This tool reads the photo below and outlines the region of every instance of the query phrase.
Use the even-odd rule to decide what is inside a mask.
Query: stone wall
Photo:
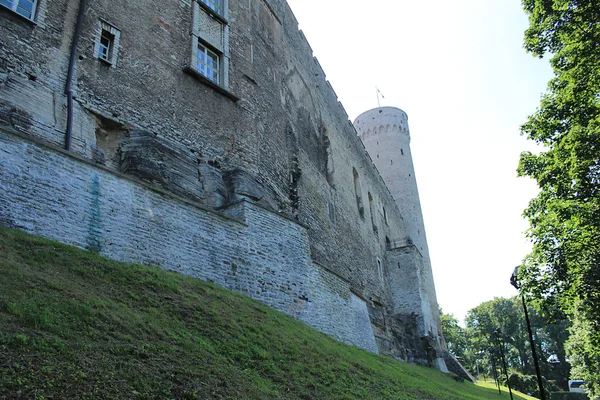
[[[407,342],[414,354],[426,351],[412,325],[402,328],[395,317],[387,268],[387,245],[404,239],[407,235],[403,216],[371,160],[301,31],[285,0],[224,1],[223,19],[226,23],[222,61],[228,63],[227,78],[221,86],[210,84],[189,71],[194,47],[195,11],[201,5],[194,0],[144,0],[134,1],[96,0],[87,4],[75,65],[72,152],[104,168],[110,168],[183,199],[199,203],[209,211],[238,212],[250,227],[254,220],[235,208],[242,199],[308,228],[303,235],[309,256],[304,262],[311,272],[313,262],[332,272],[347,289],[344,296],[321,306],[354,308],[366,299],[369,318],[381,352],[405,359]],[[57,146],[64,144],[67,112],[64,88],[79,0],[41,0],[35,24],[0,6],[0,125]],[[103,250],[121,245],[119,258],[131,252],[111,224],[115,221],[103,219],[84,232],[80,226],[74,231],[88,239],[87,248]],[[116,62],[111,65],[95,56],[100,25],[106,22],[120,31]],[[140,190],[123,192],[122,207],[129,208],[128,218],[134,221],[157,204],[139,208],[135,202]],[[258,268],[244,285],[250,295],[263,289],[262,277],[270,273]],[[87,194],[64,205],[54,204],[57,214],[63,208],[87,210],[92,199]],[[162,237],[160,226],[141,232],[140,244]],[[233,251],[225,243],[222,248],[203,249],[205,256],[216,259]],[[146,257],[142,251],[140,261],[160,264],[173,258],[171,253]],[[255,263],[271,250],[258,235],[254,244],[262,254],[249,256]],[[169,220],[165,229],[183,232],[188,223]],[[72,238],[60,220],[55,226],[59,240]],[[34,209],[29,217],[23,215],[23,230],[39,218]],[[307,272],[314,285],[330,282]],[[224,286],[237,284],[233,277],[222,277]],[[322,328],[334,333],[347,327]],[[398,341],[399,331],[411,340]],[[241,243],[251,239],[238,232]],[[362,330],[362,318],[352,323]],[[95,211],[85,218],[95,222]],[[49,202],[55,197],[41,194]],[[328,315],[335,316],[337,311],[332,308]],[[308,294],[297,292],[297,299]]]
[[[288,218],[245,201],[233,205],[220,214],[203,208],[198,205],[107,170],[98,168],[85,161],[15,135],[0,131],[0,223],[87,249],[116,260],[152,265],[213,282],[261,301],[278,310],[285,312],[342,341],[374,352],[378,352],[370,323],[366,303],[351,292],[349,282],[311,262],[307,228]]]

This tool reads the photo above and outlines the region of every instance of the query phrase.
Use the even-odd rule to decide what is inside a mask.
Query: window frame
[[[190,45],[191,53],[183,70],[202,83],[235,102],[240,99],[230,92],[230,70],[229,24],[227,20],[229,4],[229,0],[217,0],[221,8],[222,15],[207,5],[204,0],[192,0],[192,28]],[[201,59],[198,53],[202,51],[203,47],[217,56],[217,69],[210,67],[206,61]],[[209,67],[218,76],[215,81],[207,71]],[[208,55],[206,49],[203,54]],[[200,61],[201,67],[197,67]]]
[[[193,65],[195,70],[201,75],[212,82],[220,86],[221,86],[221,78],[222,74],[221,69],[222,61],[221,63],[222,54],[215,49],[208,45],[203,41],[199,37],[197,41],[197,46],[194,63]],[[207,61],[210,55],[216,62],[216,68],[214,68],[208,64]],[[212,79],[209,75],[209,70],[216,74],[216,79]],[[205,58],[204,62],[200,57],[201,53]],[[204,68],[200,69],[200,64],[202,64]],[[202,52],[201,48],[205,49]],[[209,54],[210,52],[212,56]]]
[[[5,5],[7,4],[0,3],[0,6],[11,11],[20,16],[30,21],[35,21],[35,20],[39,6],[39,0],[1,0],[13,3],[11,6]],[[30,2],[32,5],[31,16],[27,16],[19,12],[19,6],[22,1],[25,2]],[[21,7],[21,9],[25,9]]]
[[[200,3],[204,4],[204,6],[213,12],[221,16],[223,15],[223,0],[199,0]]]
[[[115,35],[106,29],[102,28],[99,40],[98,51],[97,57],[102,60],[108,63],[112,64],[111,60],[113,55],[115,43]],[[108,38],[108,44],[106,45],[103,44],[103,38]],[[103,51],[104,48],[107,51]]]
[[[102,18],[99,18],[94,43],[94,57],[111,67],[115,67],[117,63],[121,37],[121,30],[111,23]],[[107,46],[102,43],[103,38],[109,39],[109,45]],[[107,49],[106,53],[102,50],[106,48]]]

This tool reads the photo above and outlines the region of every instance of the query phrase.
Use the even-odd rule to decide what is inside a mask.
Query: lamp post
[[[525,315],[529,338],[532,353],[536,372],[539,390],[541,400],[546,400],[545,392],[543,386],[542,377],[540,371],[539,365],[532,333],[529,316],[528,313],[524,296],[521,295],[522,302]],[[519,290],[520,285],[518,281],[518,272],[519,268],[520,267],[516,266],[511,276],[510,281],[513,286],[518,290]]]
[[[513,397],[511,388],[507,371],[506,359],[505,358],[503,349],[504,345],[504,344],[500,342],[501,336],[501,332],[499,327],[494,331],[493,335],[496,337],[497,345],[500,351],[501,357],[503,364],[507,385],[509,392],[511,400],[513,400]]]
[[[494,354],[495,356],[495,347],[489,347],[488,350],[490,354],[490,358],[492,365],[493,371],[493,375],[499,394],[500,395],[501,395],[501,391],[498,377],[497,373],[497,369]]]

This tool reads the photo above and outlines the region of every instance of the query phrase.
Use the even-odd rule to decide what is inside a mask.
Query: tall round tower
[[[424,224],[413,163],[410,147],[410,137],[407,114],[403,110],[393,107],[381,107],[364,112],[358,116],[354,123],[360,137],[379,172],[394,198],[399,209],[404,219],[404,223],[409,237],[421,253],[424,259],[429,260],[429,255]]]
[[[386,266],[396,314],[408,314],[415,313],[420,316],[417,322],[419,333],[426,342],[425,347],[431,346],[442,353],[445,349],[445,342],[442,334],[437,300],[435,290],[423,218],[410,146],[410,137],[407,114],[400,109],[393,107],[379,107],[363,113],[356,118],[354,125],[365,147],[391,193],[402,216],[407,237],[394,239],[386,255]],[[439,353],[433,362],[438,364],[441,370],[446,369]]]

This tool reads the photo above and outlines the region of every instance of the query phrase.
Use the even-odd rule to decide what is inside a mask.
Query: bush
[[[588,398],[585,394],[581,393],[565,392],[553,392],[551,395],[550,400],[588,400]]]
[[[518,373],[513,373],[509,376],[509,380],[511,388],[534,397],[540,398],[538,384],[536,375],[525,375]],[[545,377],[542,377],[542,382],[543,386],[546,396],[546,398],[550,398],[551,388],[550,384]]]

